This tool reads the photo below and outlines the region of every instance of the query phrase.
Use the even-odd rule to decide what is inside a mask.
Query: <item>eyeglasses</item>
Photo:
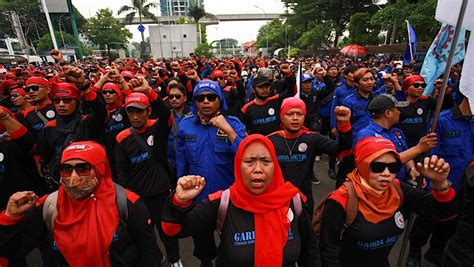
[[[392,162],[388,163],[382,162],[375,162],[375,161],[370,164],[371,170],[374,173],[380,173],[384,172],[387,167],[390,173],[395,174],[399,172],[402,166],[403,165],[399,162]]]
[[[115,94],[117,93],[113,90],[103,90],[102,93],[103,95],[110,94]]]
[[[75,99],[71,98],[56,98],[52,99],[52,102],[55,104],[60,104],[61,101],[66,104],[69,104]]]
[[[413,88],[419,88],[421,86],[423,88],[424,88],[428,85],[425,83],[416,83],[412,85],[415,87]]]
[[[31,86],[25,87],[25,90],[28,94],[30,91],[30,90],[35,92],[39,90],[41,87],[37,85],[35,85]]]
[[[58,166],[58,170],[61,177],[70,177],[72,174],[73,170],[80,176],[87,176],[91,174],[92,166],[90,163],[79,163],[75,165],[65,164],[61,164]]]
[[[193,98],[198,102],[203,102],[206,98],[209,102],[213,102],[216,101],[217,97],[217,95],[215,94],[201,94],[197,95]]]
[[[178,100],[182,98],[182,95],[178,94],[169,94],[169,99],[173,99],[174,98]]]

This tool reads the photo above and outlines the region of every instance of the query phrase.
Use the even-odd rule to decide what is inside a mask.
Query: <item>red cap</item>
[[[15,80],[17,78],[15,74],[11,72],[9,72],[5,74],[5,78],[7,79],[11,79]]]
[[[408,88],[416,82],[425,82],[422,76],[418,75],[411,75],[407,77],[406,77],[403,82],[403,90],[407,90]]]
[[[304,114],[306,117],[306,106],[303,100],[300,99],[296,97],[288,97],[290,98],[285,98],[282,103],[280,110],[280,119],[291,109],[292,109],[296,108],[302,110]]]
[[[26,80],[25,85],[27,87],[31,85],[37,85],[49,88],[50,87],[50,83],[45,78],[39,77],[31,77]]]
[[[224,72],[223,72],[219,70],[214,70],[216,71],[213,71],[211,75],[211,79],[214,79],[219,77],[220,78],[224,77],[225,76]]]
[[[122,71],[121,74],[121,76],[125,78],[125,77],[133,79],[135,76],[132,72],[128,71]]]
[[[18,85],[18,83],[16,81],[11,79],[8,79],[3,82],[3,85],[2,85],[5,90],[10,90],[10,88]]]
[[[141,109],[146,109],[150,107],[149,99],[148,98],[145,94],[139,92],[135,92],[130,94],[126,97],[125,106],[126,107],[133,107]]]
[[[78,100],[80,100],[81,96],[81,94],[79,90],[75,85],[76,84],[68,83],[54,83],[52,86],[51,98],[72,98]]]

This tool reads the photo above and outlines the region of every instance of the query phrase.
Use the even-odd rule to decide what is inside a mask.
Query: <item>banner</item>
[[[435,18],[439,21],[448,24],[452,25],[456,25],[459,14],[460,8],[463,0],[439,0],[437,5]],[[466,12],[462,24],[462,28],[469,30],[474,30],[474,1],[468,1]]]
[[[472,32],[469,40],[469,44],[467,48],[464,63],[461,77],[460,82],[460,90],[469,100],[470,107],[471,111],[474,111],[474,44],[474,40]]]
[[[420,75],[422,76],[427,84],[427,87],[425,88],[424,95],[430,95],[434,88],[434,81],[438,79],[444,73],[451,48],[453,46],[452,41],[454,35],[455,27],[447,24],[443,24],[439,32],[429,49],[424,60]],[[453,66],[465,58],[465,30],[461,29],[458,41],[454,46],[455,52],[452,63]]]
[[[300,98],[301,92],[301,84],[302,70],[301,68],[302,66],[300,61],[298,64],[298,69],[296,75],[296,81],[297,91],[295,95],[295,97]]]

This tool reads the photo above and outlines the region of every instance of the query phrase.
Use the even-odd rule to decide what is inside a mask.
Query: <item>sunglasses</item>
[[[19,94],[11,94],[11,97],[16,98],[22,96]]]
[[[193,98],[198,102],[203,102],[206,98],[209,102],[213,102],[216,101],[217,97],[217,95],[215,94],[201,94],[197,95]]]
[[[424,88],[428,85],[425,83],[417,83],[413,84],[414,88],[419,88],[420,87]]]
[[[395,174],[399,172],[402,166],[403,165],[399,162],[383,163],[385,162],[375,162],[375,161],[370,164],[371,170],[374,173],[380,173],[384,172],[387,167],[389,171],[389,172],[393,174]]]
[[[61,164],[58,166],[58,170],[61,177],[70,177],[72,174],[73,170],[80,176],[88,176],[91,174],[92,166],[90,163],[79,163],[75,165],[65,164]]]
[[[178,100],[182,98],[182,95],[178,94],[169,94],[169,99],[173,99],[174,98]]]
[[[52,102],[55,104],[60,104],[61,101],[66,104],[69,104],[75,99],[71,98],[56,98],[52,99]]]
[[[25,87],[25,90],[28,94],[30,91],[34,91],[34,92],[38,91],[41,87],[36,85],[31,86]]]
[[[102,93],[103,95],[110,94],[115,94],[117,93],[113,90],[103,90]]]

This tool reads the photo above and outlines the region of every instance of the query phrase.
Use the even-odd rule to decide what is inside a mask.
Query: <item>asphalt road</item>
[[[315,173],[321,182],[318,186],[313,184],[313,194],[315,203],[319,203],[317,202],[330,191],[334,190],[335,185],[335,181],[328,178],[327,173],[328,168],[327,157],[323,156],[321,162],[315,162],[314,167]],[[199,260],[193,256],[193,242],[191,238],[180,239],[180,251],[182,263],[186,266],[199,266]],[[403,235],[402,235],[394,247],[389,257],[390,265],[393,266],[397,266]],[[41,258],[37,249],[28,256],[27,260],[29,266],[41,266]],[[433,266],[423,261],[422,266],[432,267]],[[165,251],[161,241],[159,241],[160,250]],[[162,266],[169,266],[169,263],[165,262]],[[216,241],[218,242],[219,239],[216,233]]]

